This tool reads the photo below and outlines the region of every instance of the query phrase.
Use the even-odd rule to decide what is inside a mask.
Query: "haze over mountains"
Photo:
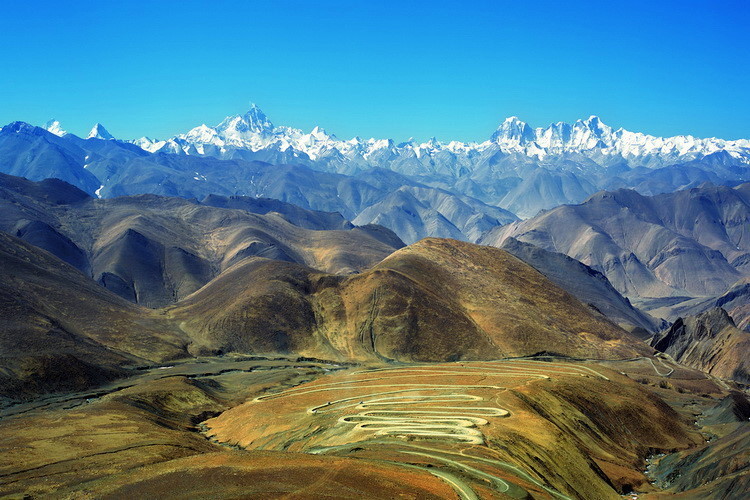
[[[203,125],[168,140],[139,139],[131,142],[116,140],[98,123],[84,140],[65,132],[58,121],[48,123],[49,136],[21,122],[0,129],[0,151],[7,160],[1,167],[3,172],[39,180],[50,176],[64,179],[93,195],[105,197],[143,193],[202,198],[210,194],[271,197],[311,209],[338,212],[358,224],[374,222],[391,227],[407,244],[426,236],[453,237],[475,242],[482,232],[514,220],[514,214],[526,218],[564,203],[579,203],[600,189],[633,188],[646,196],[697,186],[705,182],[732,185],[749,180],[750,144],[747,140],[700,139],[689,136],[661,138],[609,127],[596,117],[534,129],[514,116],[504,121],[487,141],[474,143],[430,141],[397,143],[391,140],[361,139],[341,140],[317,127],[309,133],[275,124],[255,105],[246,114],[229,117],[214,127]]]
[[[598,193],[579,205],[561,206],[530,219],[491,230],[481,239],[484,244],[501,245],[509,236],[551,251],[561,252],[582,262],[605,274],[620,292],[631,298],[678,297],[705,297],[721,295],[736,282],[748,275],[747,263],[750,258],[750,244],[746,235],[750,227],[750,183],[733,188],[706,184],[696,188],[653,196],[644,196],[630,189]]]

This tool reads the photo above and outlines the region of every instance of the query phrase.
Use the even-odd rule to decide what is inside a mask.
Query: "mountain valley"
[[[99,123],[85,140],[64,132],[58,122],[44,129],[17,122],[0,131],[0,222],[0,442],[0,495],[11,497],[180,497],[182,491],[213,498],[302,496],[360,498],[582,498],[735,497],[748,489],[750,471],[748,458],[747,337],[747,266],[748,184],[744,184],[748,145],[741,141],[661,139],[608,129],[597,118],[535,131],[518,120],[507,120],[487,144],[340,142],[317,128],[310,135],[274,125],[255,107],[248,114],[166,141],[118,141]]]

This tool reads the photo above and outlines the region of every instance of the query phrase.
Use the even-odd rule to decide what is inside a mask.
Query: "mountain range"
[[[717,182],[749,180],[750,140],[701,139],[690,136],[663,138],[609,127],[596,116],[570,124],[559,122],[544,128],[533,128],[516,117],[507,118],[484,142],[439,141],[433,138],[426,142],[410,141],[398,143],[390,139],[359,139],[341,140],[317,126],[309,133],[286,126],[276,127],[258,107],[253,106],[246,114],[228,117],[215,127],[202,125],[167,140],[156,141],[144,137],[133,142],[149,151],[231,158],[257,159],[262,161],[306,164],[314,169],[351,175],[372,168],[385,168],[413,177],[427,184],[476,198],[491,205],[502,207],[523,217],[533,216],[541,209],[554,207],[563,203],[577,203],[601,188],[633,187],[646,194],[657,194],[687,187],[706,180]]]
[[[647,196],[698,186],[704,182],[731,185],[750,180],[750,140],[701,139],[690,136],[660,137],[609,127],[596,116],[570,124],[559,122],[544,128],[533,128],[516,117],[507,118],[484,142],[440,141],[434,138],[426,142],[410,141],[398,143],[390,139],[359,139],[341,140],[318,126],[308,133],[288,126],[277,126],[255,105],[246,113],[228,117],[216,126],[201,125],[169,139],[155,140],[144,137],[128,141],[145,151],[185,157],[262,162],[275,165],[305,166],[314,171],[342,175],[359,180],[369,172],[381,170],[401,174],[390,178],[391,188],[422,186],[455,196],[470,206],[473,218],[486,219],[480,228],[453,220],[450,213],[439,212],[431,200],[401,196],[384,202],[379,211],[405,210],[419,216],[418,227],[396,231],[408,244],[423,236],[446,236],[458,232],[467,240],[474,241],[478,232],[486,229],[487,222],[498,218],[498,209],[504,209],[523,218],[534,216],[541,210],[568,203],[579,203],[595,192],[630,187]],[[179,160],[171,159],[169,167],[186,171],[189,177],[176,177],[165,194],[187,196],[192,192],[206,190],[195,183],[221,184],[221,194],[275,197],[263,180],[237,174],[230,180],[216,178],[217,163],[185,162],[186,168],[176,167]],[[95,172],[101,183],[103,196],[122,194],[115,171],[112,167],[110,172]],[[348,219],[355,219],[369,206],[346,199],[340,210]],[[112,140],[112,136],[98,123],[87,137]],[[46,129],[63,138],[70,137],[55,120]],[[163,182],[159,172],[145,173],[141,164],[136,173]],[[315,200],[305,200],[309,208],[331,210]],[[154,192],[162,188],[152,185],[138,187]],[[504,223],[511,215],[503,211],[499,222]],[[330,190],[328,197],[342,196],[342,192]],[[440,215],[456,228],[446,227]],[[308,186],[294,185],[295,189],[306,190]],[[362,218],[372,218],[372,210]],[[300,205],[302,200],[287,199]]]
[[[748,312],[746,233],[750,184],[710,184],[653,196],[630,189],[597,192],[582,204],[561,206],[524,220],[474,197],[389,168],[373,167],[347,174],[317,170],[311,166],[149,151],[113,137],[99,124],[85,140],[17,122],[0,130],[4,169],[39,181],[0,173],[0,439],[11,452],[0,464],[0,494],[110,492],[127,496],[174,491],[175,480],[187,480],[179,490],[226,497],[251,491],[310,492],[308,476],[337,477],[347,489],[325,480],[327,493],[396,498],[408,491],[435,492],[435,497],[490,498],[509,491],[513,497],[614,498],[637,491],[740,497],[748,483],[746,449],[750,404],[738,389],[748,381],[747,336],[723,309],[702,310],[722,304],[738,315]],[[534,167],[519,186],[545,193],[551,184],[577,196],[591,188],[573,172]],[[700,313],[668,323],[636,308],[640,304],[656,311]],[[702,168],[671,165],[661,169],[669,180]],[[647,468],[655,452],[666,456]],[[394,473],[413,474],[393,483]],[[246,449],[229,451],[216,442]]]
[[[302,208],[341,213],[346,218],[361,226],[376,221],[380,216],[385,223],[402,213],[410,215],[400,220],[396,230],[408,244],[424,236],[452,237],[466,240],[475,239],[488,229],[518,219],[512,213],[470,197],[427,185],[391,170],[374,168],[351,175],[324,172],[299,164],[272,164],[255,160],[236,159],[222,160],[206,156],[192,156],[148,152],[133,144],[116,140],[95,138],[83,139],[69,133],[61,137],[42,129],[18,121],[0,129],[0,171],[34,180],[58,178],[74,185],[93,196],[104,198],[145,193],[201,199],[209,195],[263,197],[292,203]],[[376,204],[378,209],[365,211]]]
[[[503,250],[446,239],[427,238],[406,248],[392,232],[380,226],[356,227],[336,214],[312,212],[270,200],[212,197],[206,202],[150,194],[99,200],[56,178],[38,182],[0,174],[0,342],[5,356],[0,361],[5,396],[88,387],[126,375],[133,367],[188,356],[233,353],[287,353],[344,361],[431,361],[525,356],[544,351],[579,357],[614,358],[650,354],[653,350],[576,296],[582,290],[565,291],[532,266]],[[621,306],[615,320],[637,326],[648,320],[623,306],[624,298],[615,296],[600,300]],[[568,283],[586,283],[589,272],[570,265]],[[78,373],[63,385],[64,373]]]
[[[309,211],[273,200],[211,197],[204,203],[184,199],[145,195],[107,199],[97,199],[66,183],[53,179],[38,183],[0,174],[0,229],[31,243],[59,257],[114,293],[130,301],[150,307],[161,307],[186,297],[241,260],[255,256],[308,265],[327,272],[345,274],[363,271],[404,245],[396,235],[382,227],[369,225],[358,227],[346,221],[338,214]]]
[[[695,188],[653,196],[645,196],[633,190],[624,189],[597,193],[580,205],[566,205],[544,212],[533,218],[492,229],[481,240],[486,244],[501,246],[506,239],[512,237],[548,250],[563,253],[603,273],[620,293],[635,300],[674,297],[677,303],[693,297],[711,297],[724,294],[734,283],[749,275],[750,243],[746,236],[750,226],[750,183],[732,187],[705,184]],[[648,308],[664,304],[658,300]]]

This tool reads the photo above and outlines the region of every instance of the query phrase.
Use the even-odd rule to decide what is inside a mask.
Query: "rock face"
[[[722,308],[728,312],[738,328],[746,330],[750,327],[750,278],[743,278],[718,297],[712,297],[708,299],[688,301],[684,303],[677,304],[669,310],[674,317],[682,317],[696,315],[702,312],[715,308]]]
[[[245,261],[228,270],[199,291],[167,310],[169,316],[178,321],[195,341],[194,352],[267,351],[298,352],[311,356],[341,359],[421,361],[480,359],[527,355],[545,351],[580,357],[612,358],[629,357],[651,352],[646,346],[546,279],[541,273],[504,251],[455,241],[429,238],[400,250],[366,272],[348,277],[323,274],[295,264],[258,259]]]
[[[704,297],[720,295],[747,273],[750,260],[750,240],[745,236],[750,230],[750,183],[735,188],[707,185],[679,192],[648,197],[631,190],[598,193],[579,205],[558,207],[528,220],[493,229],[480,242],[500,247],[507,238],[512,237],[548,250],[564,253],[603,273],[620,293],[631,298],[679,296]]]
[[[726,311],[719,307],[694,316],[678,319],[669,329],[653,338],[651,345],[655,348],[672,356],[675,360],[718,377],[736,380],[743,383],[750,383],[750,333],[738,329]]]
[[[582,263],[563,254],[549,251],[510,237],[503,242],[502,248],[538,270],[554,283],[575,296],[584,303],[592,306],[611,320],[638,335],[645,338],[660,329],[663,323],[637,309],[612,286],[603,274]]]

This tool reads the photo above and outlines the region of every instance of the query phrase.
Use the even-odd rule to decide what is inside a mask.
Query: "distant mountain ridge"
[[[350,175],[376,168],[386,169],[408,176],[413,180],[506,209],[522,217],[533,217],[538,211],[567,203],[578,203],[601,189],[634,188],[643,194],[652,195],[696,186],[703,182],[731,185],[750,180],[750,139],[728,140],[680,135],[666,138],[609,127],[596,115],[571,123],[557,122],[545,127],[533,128],[515,116],[505,119],[487,140],[477,142],[443,141],[433,138],[425,142],[411,140],[399,143],[391,139],[341,139],[317,126],[308,133],[292,127],[276,125],[254,104],[246,114],[229,116],[216,126],[202,125],[168,139],[156,140],[145,137],[131,141],[148,152],[262,161],[274,164],[299,164],[321,171]],[[59,123],[48,127],[53,132],[61,131]]]
[[[340,139],[317,126],[308,133],[291,127],[277,126],[255,105],[247,113],[228,117],[214,127],[203,125],[166,140],[139,139],[134,141],[118,141],[98,123],[85,140],[64,132],[59,122],[49,122],[47,138],[28,124],[17,122],[0,129],[0,158],[3,172],[39,180],[45,177],[60,177],[99,197],[146,193],[202,198],[210,194],[271,197],[315,210],[336,211],[359,224],[377,222],[392,228],[408,244],[426,236],[449,237],[476,242],[481,234],[497,226],[564,204],[579,203],[600,190],[633,189],[646,196],[696,187],[706,182],[731,186],[750,181],[750,140],[701,139],[690,136],[662,138],[610,127],[594,116],[571,124],[557,123],[545,128],[534,128],[514,116],[506,120],[483,142],[408,141],[401,144],[389,139]],[[11,132],[36,139],[11,138]]]
[[[422,143],[412,140],[398,144],[390,139],[363,139],[356,137],[344,141],[317,126],[309,133],[286,126],[276,127],[257,106],[253,105],[246,114],[228,117],[215,127],[203,125],[167,140],[154,140],[144,137],[134,142],[146,150],[188,154],[225,155],[234,148],[255,151],[274,148],[280,151],[294,150],[291,154],[303,154],[313,161],[328,158],[333,150],[368,167],[382,167],[383,152],[400,157],[412,156],[424,164],[442,152],[468,156],[472,153],[480,153],[495,145],[504,153],[522,153],[531,157],[541,158],[562,153],[600,154],[604,156],[619,156],[629,164],[640,165],[645,163],[638,159],[650,155],[649,162],[664,163],[674,159],[695,160],[722,150],[745,163],[750,162],[750,140],[737,140],[731,141],[714,138],[701,139],[686,135],[665,138],[609,127],[594,115],[584,120],[578,120],[572,124],[561,122],[554,123],[545,128],[533,128],[515,116],[505,119],[488,140],[481,142],[439,141],[435,138]],[[218,149],[206,148],[212,145]]]
[[[360,225],[375,223],[380,213],[410,213],[411,217],[398,217],[398,223],[392,226],[408,244],[424,236],[447,236],[474,241],[489,228],[516,220],[514,214],[466,195],[457,194],[443,188],[429,186],[413,178],[390,170],[375,168],[349,175],[320,171],[301,164],[278,163],[284,158],[271,158],[275,163],[242,158],[220,159],[209,156],[178,155],[166,153],[150,153],[133,144],[107,138],[110,134],[100,125],[90,132],[98,137],[82,139],[72,134],[58,135],[22,122],[15,122],[0,129],[0,171],[38,181],[48,178],[58,178],[77,186],[91,195],[104,198],[145,193],[201,199],[210,195],[272,198],[308,209],[338,213]],[[408,196],[394,199],[388,197],[400,189],[408,191]],[[377,211],[365,209],[378,204]]]
[[[308,133],[294,128],[274,125],[258,107],[254,105],[246,114],[228,117],[215,127],[203,125],[167,140],[139,139],[133,142],[149,152],[168,152],[172,154],[254,159],[263,161],[306,164],[314,169],[351,175],[372,168],[383,168],[414,177],[429,185],[476,198],[486,203],[506,209],[523,217],[534,216],[539,210],[565,203],[578,203],[600,189],[632,187],[646,194],[656,194],[694,186],[705,180],[720,183],[750,180],[750,140],[702,139],[687,135],[665,138],[609,127],[596,116],[570,123],[557,122],[545,128],[533,128],[516,117],[507,118],[484,142],[440,141],[434,138],[426,142],[408,141],[399,144],[390,139],[360,139],[341,140],[318,126]],[[676,166],[682,175],[661,169]]]
[[[603,273],[618,291],[646,310],[664,309],[656,314],[672,320],[675,314],[694,314],[702,310],[689,307],[704,303],[703,307],[724,306],[739,314],[747,302],[747,295],[741,285],[730,294],[730,287],[750,276],[750,182],[734,187],[708,185],[649,197],[627,189],[597,193],[580,205],[566,205],[544,212],[533,218],[493,229],[482,238],[481,243],[501,247],[511,238],[535,245],[546,250],[565,254]],[[746,313],[737,318],[738,325]]]

